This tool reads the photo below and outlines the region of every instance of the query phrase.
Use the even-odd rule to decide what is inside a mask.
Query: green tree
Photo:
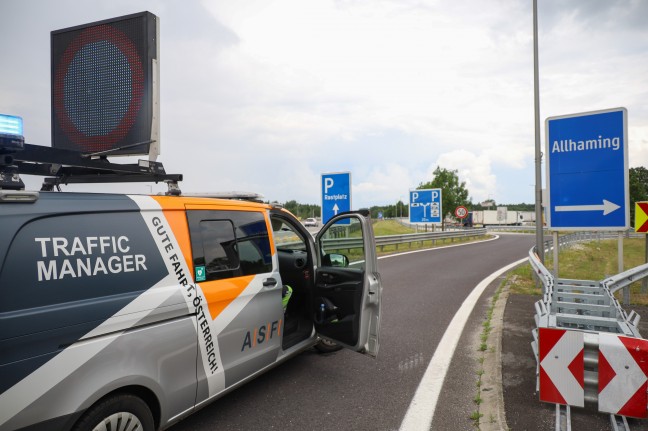
[[[291,200],[284,203],[283,207],[289,211],[298,218],[303,219],[311,217],[320,217],[320,213],[321,213],[319,205],[307,204],[301,204],[294,200]]]
[[[631,225],[634,225],[635,205],[636,202],[648,201],[648,171],[645,167],[629,168],[629,177],[630,219]]]
[[[442,216],[442,229],[445,230],[445,217],[452,214],[457,206],[470,204],[469,193],[465,186],[465,182],[460,182],[458,176],[458,171],[437,167],[433,173],[434,177],[432,181],[425,183],[420,183],[417,189],[427,189],[438,188],[442,190],[442,210],[444,214]]]
[[[409,207],[403,201],[399,200],[396,205],[391,204],[391,205],[373,206],[370,208],[371,214],[372,219],[378,219],[378,214],[382,212],[383,218],[408,217],[409,213]]]

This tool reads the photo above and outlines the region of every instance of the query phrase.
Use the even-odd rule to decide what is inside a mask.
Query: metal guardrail
[[[489,232],[484,228],[478,229],[469,229],[454,231],[445,231],[395,235],[379,236],[375,238],[377,247],[382,251],[385,246],[395,245],[398,250],[398,245],[420,243],[427,241],[435,242],[440,240],[442,241],[477,237],[485,235]],[[350,249],[362,247],[362,238],[329,238],[322,241],[328,249]]]
[[[640,318],[638,314],[633,311],[628,315],[613,294],[631,283],[648,276],[648,263],[599,281],[562,279],[556,277],[540,262],[534,246],[529,252],[529,261],[536,275],[543,285],[543,298],[535,303],[535,319],[537,328],[532,331],[534,340],[531,344],[537,361],[536,376],[536,388],[542,401],[566,404],[564,400],[560,402],[550,399],[552,395],[543,398],[543,390],[540,375],[547,375],[546,369],[541,372],[543,362],[548,361],[547,367],[555,366],[561,355],[566,355],[565,351],[557,352],[546,339],[543,350],[542,334],[546,333],[550,338],[557,336],[545,331],[557,330],[570,333],[570,340],[580,340],[583,355],[582,396],[574,398],[576,402],[567,401],[567,410],[571,404],[583,407],[585,402],[597,405],[599,411],[610,414],[613,429],[618,429],[619,423],[629,430],[620,408],[611,407],[610,397],[601,395],[603,390],[599,385],[599,359],[606,356],[606,366],[611,359],[625,363],[625,370],[634,365],[628,362],[626,348],[615,342],[626,336],[636,340],[636,351],[648,349],[648,340],[643,340],[637,328]],[[565,248],[580,242],[619,237],[617,233],[597,233],[579,232],[559,238],[558,249]],[[644,418],[648,417],[645,401],[643,407],[629,415]],[[549,241],[544,244],[546,253],[554,248],[553,241]],[[548,355],[547,345],[551,346],[551,355]],[[602,387],[609,385],[611,380],[607,380]],[[614,394],[618,397],[626,396]]]
[[[376,244],[380,249],[382,251],[384,247],[390,245],[411,244],[417,242],[432,241],[434,243],[439,240],[445,240],[450,239],[451,241],[455,239],[472,238],[482,236],[487,234],[487,230],[484,228],[479,229],[469,229],[453,231],[428,232],[411,234],[407,234],[383,236],[376,237]]]
[[[647,263],[610,277],[602,281],[601,284],[607,288],[608,288],[612,294],[638,280],[640,280],[648,276],[648,263]]]
[[[582,231],[560,237],[560,242],[571,243],[599,239],[618,238],[618,232],[592,232]],[[535,233],[535,225],[511,226],[506,226],[490,225],[486,228],[490,231],[507,232],[531,232]],[[632,228],[623,232],[625,238],[644,238],[645,234],[635,232]],[[549,228],[544,228],[543,230],[545,234],[549,233]],[[549,241],[544,244],[551,243],[551,241]]]

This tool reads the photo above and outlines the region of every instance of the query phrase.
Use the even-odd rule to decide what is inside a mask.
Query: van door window
[[[191,234],[192,251],[195,271],[203,267],[207,273],[204,281],[224,279],[234,277],[272,272],[272,258],[267,226],[263,213],[257,212],[222,211],[207,211],[195,210],[187,212]]]
[[[324,232],[321,238],[320,246],[321,266],[326,267],[347,267],[356,268],[361,270],[365,270],[365,254],[362,228],[360,220],[356,218],[346,218],[335,222]]]
[[[236,239],[232,222],[228,220],[208,220],[200,222],[200,227],[203,244],[204,256],[206,266],[206,270],[208,279],[212,279],[214,273],[226,270],[233,270],[239,268],[239,259],[236,247]]]

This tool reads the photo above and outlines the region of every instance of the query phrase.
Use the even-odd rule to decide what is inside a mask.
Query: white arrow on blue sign
[[[349,211],[351,210],[351,172],[343,172],[341,173],[330,173],[322,174],[322,223],[325,223],[337,214]]]
[[[442,210],[441,199],[442,196],[441,189],[423,189],[410,191],[410,223],[441,223],[443,214]]]
[[[550,228],[556,230],[626,230],[629,226],[627,124],[627,112],[625,107],[607,110],[547,118],[546,123],[547,186],[548,203],[547,222]]]

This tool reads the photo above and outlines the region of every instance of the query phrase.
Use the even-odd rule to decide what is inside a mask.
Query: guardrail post
[[[553,273],[556,278],[558,277],[559,269],[559,236],[557,231],[553,231],[553,245],[554,243],[553,252],[553,263],[554,269]]]

